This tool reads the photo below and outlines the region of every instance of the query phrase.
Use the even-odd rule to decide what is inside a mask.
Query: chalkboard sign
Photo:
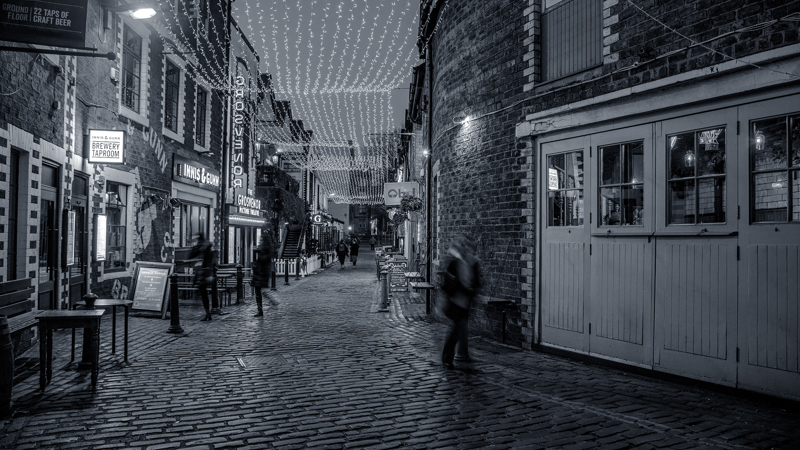
[[[137,262],[133,288],[131,288],[133,304],[131,308],[135,310],[162,312],[162,319],[166,317],[166,299],[169,276],[172,271],[172,264],[167,263],[147,262]]]
[[[405,272],[407,271],[407,262],[402,262],[396,261],[390,263],[391,280],[390,289],[393,292],[401,292],[407,290],[407,280],[405,276]]]

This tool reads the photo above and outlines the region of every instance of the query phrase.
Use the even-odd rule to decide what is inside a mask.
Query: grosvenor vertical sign
[[[246,184],[245,173],[245,116],[245,105],[244,92],[245,78],[238,75],[235,79],[233,118],[232,128],[233,132],[232,146],[230,158],[231,159],[230,176],[231,182],[230,187],[235,189],[238,188],[245,188]]]

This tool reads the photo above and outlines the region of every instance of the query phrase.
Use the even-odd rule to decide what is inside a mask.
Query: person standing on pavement
[[[210,321],[211,319],[208,290],[209,286],[213,287],[215,280],[215,267],[214,254],[212,249],[213,245],[210,241],[206,240],[203,233],[198,233],[196,245],[192,247],[189,255],[189,259],[201,259],[194,269],[194,283],[198,285],[205,314],[201,321]]]
[[[337,245],[336,250],[337,256],[339,260],[340,264],[340,269],[343,269],[346,258],[348,254],[348,247],[343,238]]]
[[[351,242],[350,251],[350,259],[352,263],[353,266],[356,266],[357,258],[358,260],[359,247],[359,243],[360,243],[358,239],[354,237]]]
[[[376,242],[374,235],[373,237],[372,235],[369,241],[371,247],[371,251],[373,251],[375,250],[375,246]]]
[[[458,343],[464,354],[467,354],[467,340],[468,318],[470,305],[480,288],[480,269],[478,261],[474,255],[476,250],[475,240],[469,236],[465,235],[459,237],[449,250],[451,257],[445,273],[442,287],[447,299],[447,303],[443,308],[445,315],[453,321],[446,337],[442,353],[442,365],[449,369],[454,368],[455,348]]]
[[[261,241],[255,252],[255,260],[252,267],[253,271],[251,283],[255,291],[257,307],[257,312],[253,317],[259,317],[263,316],[263,299],[266,298],[270,306],[276,306],[279,304],[270,294],[268,290],[272,272],[274,245],[270,235],[265,234],[261,236]]]

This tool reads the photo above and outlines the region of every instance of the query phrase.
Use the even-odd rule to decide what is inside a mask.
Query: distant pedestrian
[[[376,250],[375,249],[376,240],[374,236],[371,236],[370,240],[369,241],[371,248],[372,251]]]
[[[349,252],[348,247],[343,238],[337,245],[336,250],[337,256],[339,260],[340,264],[340,269],[344,267],[345,260]]]
[[[195,265],[194,272],[194,283],[198,285],[205,314],[201,321],[210,321],[211,319],[208,291],[209,286],[213,288],[215,281],[215,267],[216,263],[212,249],[213,245],[210,241],[206,240],[203,233],[198,233],[196,245],[192,247],[189,255],[189,259],[200,259],[199,263]]]
[[[453,362],[455,355],[456,344],[460,345],[463,353],[467,355],[467,337],[469,306],[480,288],[480,269],[478,261],[474,255],[476,248],[475,240],[468,236],[464,235],[459,237],[449,250],[452,258],[448,264],[442,283],[442,287],[447,299],[447,303],[443,309],[445,315],[453,321],[446,338],[442,353],[442,365],[450,369],[454,368]]]
[[[354,240],[353,238],[350,248],[350,259],[352,263],[353,266],[356,266],[357,258],[358,260],[359,246],[359,241],[356,237]]]
[[[254,288],[256,297],[257,308],[257,312],[253,317],[259,317],[263,316],[263,299],[266,298],[270,306],[276,306],[279,304],[270,294],[268,289],[272,273],[272,269],[274,249],[274,245],[270,236],[265,234],[261,236],[261,241],[255,252],[255,260],[252,267],[252,277],[251,284]]]

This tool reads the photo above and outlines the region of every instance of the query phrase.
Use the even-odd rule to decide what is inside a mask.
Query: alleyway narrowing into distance
[[[119,335],[116,355],[110,355],[110,317],[103,318],[100,378],[96,390],[91,389],[88,373],[75,371],[69,360],[68,331],[58,331],[53,381],[42,394],[38,389],[38,375],[27,376],[14,387],[14,416],[0,422],[0,448],[124,448],[147,449],[196,448],[658,448],[796,448],[800,442],[800,409],[797,404],[650,378],[529,351],[515,349],[475,337],[470,342],[471,363],[458,363],[455,371],[441,367],[439,353],[447,325],[424,315],[424,303],[409,293],[395,294],[389,312],[377,312],[380,299],[373,252],[362,251],[358,265],[333,266],[299,281],[293,279],[274,294],[281,304],[267,309],[263,318],[254,318],[254,298],[224,308],[226,314],[204,323],[196,301],[181,306],[183,335],[166,334],[169,320],[132,315],[129,364],[122,363]],[[35,359],[39,350],[33,349],[24,355]]]

